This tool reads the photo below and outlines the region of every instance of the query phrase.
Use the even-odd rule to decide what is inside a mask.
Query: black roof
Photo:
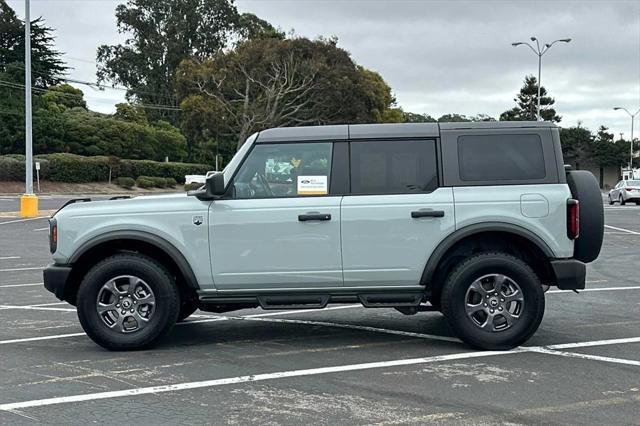
[[[259,132],[256,142],[295,141],[314,140],[312,141],[329,140],[367,139],[378,138],[419,137],[440,137],[440,131],[472,129],[536,128],[555,128],[555,124],[548,122],[522,121],[498,121],[494,122],[462,122],[440,123],[404,123],[370,124],[339,125],[271,128]]]

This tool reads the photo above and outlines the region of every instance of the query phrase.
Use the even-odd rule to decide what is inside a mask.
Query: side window
[[[464,181],[491,181],[514,180],[527,180],[544,179],[546,174],[541,137],[532,134],[522,135],[494,134],[496,135],[470,135],[460,136],[457,142],[460,179]]]
[[[389,194],[431,192],[437,188],[437,173],[435,140],[400,140],[398,141],[373,141],[351,142],[350,168],[351,176],[351,193],[356,194]]]
[[[249,154],[233,181],[234,198],[268,198],[319,195],[327,195],[329,190],[332,150],[332,142],[322,143],[292,143],[270,144],[257,144]]]

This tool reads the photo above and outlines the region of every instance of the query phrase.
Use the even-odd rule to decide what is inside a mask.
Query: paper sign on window
[[[328,181],[327,176],[297,176],[297,191],[298,195],[326,195],[328,192]]]

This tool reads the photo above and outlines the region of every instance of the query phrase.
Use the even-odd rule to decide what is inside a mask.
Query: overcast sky
[[[407,111],[430,114],[435,117],[448,113],[472,114],[485,113],[495,117],[514,105],[513,98],[521,86],[525,74],[537,74],[537,58],[526,46],[512,47],[511,42],[525,40],[534,35],[544,42],[567,37],[574,39],[568,44],[556,44],[543,58],[542,83],[556,99],[556,109],[563,118],[561,125],[570,126],[582,121],[585,126],[595,130],[601,123],[616,133],[624,132],[626,139],[630,131],[630,118],[621,112],[611,110],[615,106],[624,106],[634,113],[640,106],[640,1],[514,1],[340,0],[237,0],[236,4],[242,12],[251,12],[285,30],[306,37],[337,36],[340,47],[349,51],[356,62],[380,73],[394,91],[399,105]],[[64,58],[73,69],[69,78],[95,81],[95,52],[99,45],[120,43],[126,37],[117,33],[114,11],[119,1],[105,0],[32,0],[32,16],[42,16],[56,31],[58,49],[65,52]],[[92,110],[114,112],[113,104],[122,100],[123,92],[115,90],[100,92],[80,85]],[[23,0],[7,0],[21,17],[24,13]]]

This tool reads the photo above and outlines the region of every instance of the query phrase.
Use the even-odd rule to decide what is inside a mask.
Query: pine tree
[[[516,105],[515,107],[500,114],[500,121],[537,121],[537,90],[538,92],[537,79],[533,76],[526,76],[524,84],[516,98],[514,98]],[[561,117],[557,115],[554,107],[555,99],[547,95],[547,91],[543,85],[540,89],[541,118],[546,121],[561,122]]]

